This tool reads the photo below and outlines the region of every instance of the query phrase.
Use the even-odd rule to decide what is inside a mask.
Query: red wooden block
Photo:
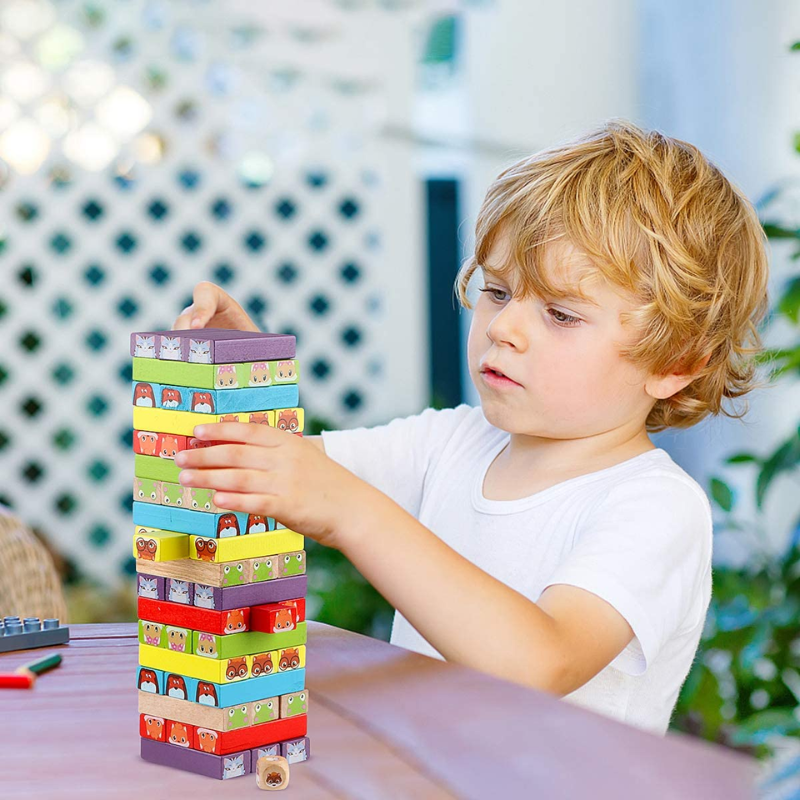
[[[223,732],[197,727],[193,744],[194,749],[219,755],[225,755],[245,749],[259,747],[290,739],[299,738],[307,734],[307,714],[296,716]]]
[[[266,633],[276,633],[294,629],[299,622],[305,621],[305,598],[290,600],[258,605],[251,608],[250,625],[251,630]]]
[[[166,741],[166,720],[163,718],[145,714],[140,714],[140,736],[162,742]]]
[[[161,601],[139,597],[138,602],[138,615],[140,619],[172,625],[222,635],[250,630],[251,611],[249,607],[224,611],[203,608],[166,601]]]
[[[196,726],[170,720],[166,720],[166,742],[178,746],[186,748],[191,748],[194,741]]]

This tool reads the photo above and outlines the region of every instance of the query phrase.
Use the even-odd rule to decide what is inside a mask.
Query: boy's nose
[[[526,329],[527,317],[530,312],[522,307],[518,301],[512,299],[494,316],[487,327],[486,336],[495,344],[502,343],[513,347],[518,350],[523,351],[527,348],[528,336]]]

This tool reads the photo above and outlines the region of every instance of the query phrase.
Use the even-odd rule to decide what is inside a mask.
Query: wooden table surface
[[[310,761],[291,766],[291,783],[283,796],[328,800],[332,798],[471,798],[556,800],[636,798],[640,800],[735,800],[752,797],[757,764],[748,758],[682,735],[656,736],[574,706],[548,694],[527,689],[330,626],[309,621],[308,662]],[[0,690],[0,797],[64,798],[217,798],[260,794],[253,775],[221,781],[146,763],[140,759],[135,676],[138,643],[135,624],[72,625],[69,645],[0,655],[0,673],[54,651],[63,653],[62,666],[41,676],[32,690]]]

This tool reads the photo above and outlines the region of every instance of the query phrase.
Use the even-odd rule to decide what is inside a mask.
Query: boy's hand
[[[347,544],[347,531],[353,527],[348,522],[364,505],[374,501],[379,492],[325,455],[319,448],[295,434],[262,424],[227,422],[205,424],[194,428],[195,438],[223,442],[212,446],[180,451],[175,458],[176,465],[182,468],[179,479],[182,485],[215,490],[214,501],[220,508],[273,517],[291,530],[306,535],[327,546],[343,550]]]
[[[193,303],[183,310],[173,324],[173,329],[195,329],[207,327],[232,329],[259,332],[259,329],[242,308],[234,299],[218,286],[208,281],[203,281],[196,285],[193,292]]]

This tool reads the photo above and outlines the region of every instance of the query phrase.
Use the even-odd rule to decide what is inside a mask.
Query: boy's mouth
[[[500,370],[493,366],[488,364],[485,364],[480,367],[480,374],[490,379],[494,379],[496,381],[506,381],[513,384],[520,385]]]

